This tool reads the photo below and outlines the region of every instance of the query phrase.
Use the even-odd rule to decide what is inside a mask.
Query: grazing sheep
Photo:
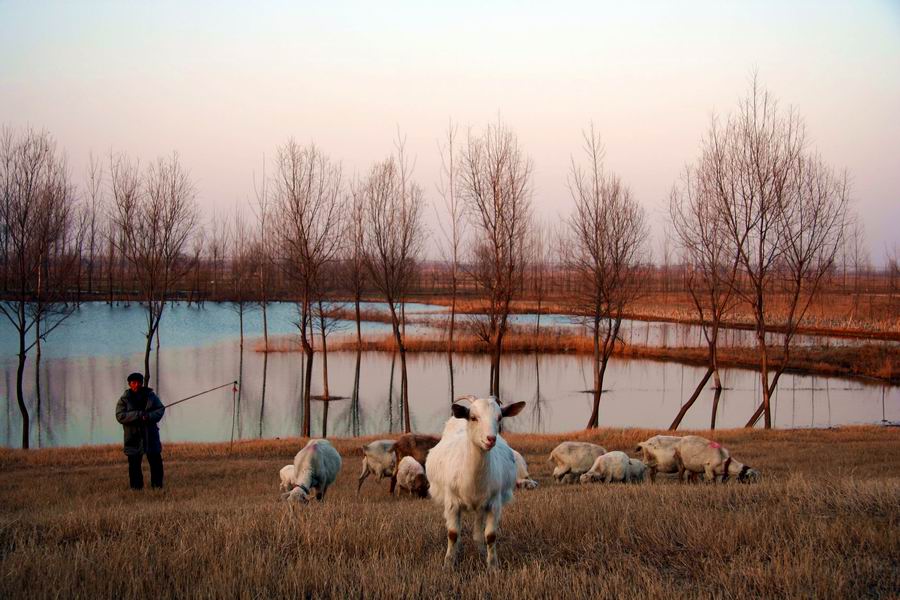
[[[498,562],[495,546],[503,506],[513,498],[517,471],[513,452],[499,433],[500,420],[518,414],[525,406],[524,401],[501,407],[494,398],[472,400],[470,407],[455,404],[451,406],[453,416],[446,423],[441,440],[429,453],[425,466],[431,484],[430,493],[435,502],[443,506],[447,530],[447,549],[444,561],[449,567],[456,563],[459,545],[458,538],[461,526],[461,511],[472,511],[475,515],[473,537],[478,544],[486,543],[486,555],[488,568],[495,568]]]
[[[628,481],[629,473],[629,457],[624,452],[618,451],[612,451],[597,457],[595,461],[589,470],[580,476],[580,483],[586,483],[598,481],[605,482],[623,482]]]
[[[440,438],[430,435],[408,434],[404,434],[397,439],[394,445],[395,463],[398,466],[404,457],[411,456],[420,464],[425,465],[429,451],[439,442]],[[389,491],[392,496],[394,493],[396,482],[396,473],[391,478],[391,483]]]
[[[304,503],[308,502],[312,487],[317,489],[316,500],[323,500],[328,488],[334,481],[341,467],[342,462],[339,454],[329,441],[324,439],[315,439],[309,441],[304,448],[299,451],[295,457],[293,466],[295,471],[293,483],[296,487],[289,492],[281,495],[289,501],[296,500]]]
[[[516,487],[522,489],[534,489],[538,486],[538,482],[530,478],[528,470],[527,463],[522,455],[517,451],[512,449],[517,469],[517,474]]]
[[[627,481],[633,483],[640,483],[644,481],[646,472],[646,465],[640,460],[631,458],[629,459]]]
[[[364,455],[362,463],[362,471],[358,479],[357,494],[358,494],[363,483],[369,475],[377,475],[379,482],[386,476],[392,477],[394,475],[395,461],[394,447],[395,441],[386,439],[384,440],[377,440],[362,446],[362,450]]]
[[[730,456],[730,452],[718,443],[699,436],[685,436],[676,446],[674,452],[675,460],[678,466],[679,478],[683,477],[684,473],[704,475],[707,481],[715,482],[717,477],[721,477],[723,483],[731,476],[736,476],[739,482],[745,482],[757,479],[760,475],[757,471],[735,460]]]
[[[281,492],[289,492],[294,486],[293,482],[294,478],[294,466],[292,463],[281,468],[279,472],[280,482],[280,487]]]
[[[553,474],[557,481],[569,483],[576,481],[580,475],[589,471],[597,458],[606,453],[606,449],[593,443],[568,441],[560,444],[551,452],[549,461],[556,465]]]
[[[638,444],[635,451],[641,453],[643,460],[649,472],[651,482],[654,482],[658,472],[667,473],[675,473],[679,471],[674,456],[675,446],[683,439],[679,436],[658,435],[652,437],[645,441]]]
[[[397,469],[397,481],[398,485],[397,492],[398,497],[401,490],[405,489],[412,495],[416,495],[423,498],[427,497],[429,486],[424,467],[411,456],[407,456],[402,459]]]

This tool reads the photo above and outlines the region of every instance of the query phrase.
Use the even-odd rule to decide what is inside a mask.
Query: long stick
[[[175,405],[185,401],[205,394],[225,387],[237,384],[237,381],[232,381],[204,391],[181,399],[166,405],[164,405],[164,408],[168,408]]]

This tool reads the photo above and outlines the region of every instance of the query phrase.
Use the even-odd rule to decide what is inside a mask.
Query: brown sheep
[[[399,465],[402,459],[407,456],[411,456],[420,464],[424,465],[429,452],[440,440],[437,436],[414,434],[404,434],[397,439],[394,445],[394,451],[396,459],[395,465]],[[395,468],[394,476],[392,474],[389,493],[393,496],[395,489],[397,480]]]

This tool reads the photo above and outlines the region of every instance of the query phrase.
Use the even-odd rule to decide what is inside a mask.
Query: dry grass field
[[[562,439],[586,439],[628,451],[655,431],[606,430],[566,435],[509,435],[510,444],[524,453],[540,488],[519,493],[505,511],[499,541],[500,571],[486,573],[467,529],[461,562],[455,573],[442,567],[445,534],[440,509],[429,501],[387,496],[387,483],[366,482],[359,496],[354,495],[364,439],[334,440],[344,459],[343,470],[325,502],[302,507],[293,514],[278,498],[278,471],[304,443],[298,439],[218,444],[168,444],[165,449],[167,488],[163,491],[129,492],[124,458],[118,447],[100,447],[30,451],[0,450],[0,597],[132,598],[185,597],[497,598],[900,597],[900,429],[857,427],[836,430],[720,431],[714,434],[738,458],[763,472],[760,484],[681,484],[662,475],[656,484],[565,486],[551,482],[548,452]]]

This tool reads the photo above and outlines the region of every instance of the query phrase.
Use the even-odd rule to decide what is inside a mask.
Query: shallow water
[[[121,442],[122,431],[114,416],[116,400],[125,388],[124,375],[143,366],[142,310],[139,306],[110,308],[101,304],[85,306],[46,341],[41,369],[42,407],[39,425],[32,417],[32,446],[64,446]],[[300,353],[261,353],[252,351],[255,341],[249,338],[244,353],[240,405],[229,387],[170,408],[161,424],[164,441],[221,441],[236,438],[297,436],[302,418],[300,395],[304,360]],[[162,347],[154,356],[151,375],[166,403],[241,377],[236,315],[224,306],[199,310],[181,305],[166,311],[161,326]],[[507,424],[510,431],[560,432],[581,429],[591,411],[591,368],[589,356],[555,355],[507,355],[501,367],[501,392],[505,401],[526,400],[526,410]],[[403,421],[399,408],[399,358],[383,352],[331,352],[328,358],[330,393],[349,398],[329,403],[328,435],[366,435],[400,430]],[[607,372],[600,412],[602,426],[666,428],[704,372],[703,368],[643,360],[612,359]],[[900,387],[871,386],[844,379],[785,375],[774,398],[774,422],[777,427],[819,427],[900,419]],[[425,353],[408,355],[411,420],[416,431],[439,432],[450,411],[450,372],[447,355]],[[20,445],[21,421],[15,399],[15,341],[7,326],[0,328],[0,444],[14,447]],[[750,370],[723,370],[724,385],[718,415],[718,427],[742,427],[759,399],[757,374]],[[490,360],[482,355],[455,355],[454,359],[454,395],[486,393]],[[708,428],[713,392],[707,389],[683,421],[683,428]],[[275,305],[269,313],[270,332],[287,335],[295,331],[293,305]],[[34,355],[27,361],[25,394],[30,413],[35,415]],[[313,435],[321,435],[323,403],[313,402]],[[321,354],[315,356],[313,394],[321,394]],[[262,329],[258,312],[246,318],[245,327],[254,337]],[[389,332],[386,324],[368,323],[365,333]],[[352,400],[357,361],[359,365],[359,399]],[[266,385],[265,403],[262,398],[263,380]]]

